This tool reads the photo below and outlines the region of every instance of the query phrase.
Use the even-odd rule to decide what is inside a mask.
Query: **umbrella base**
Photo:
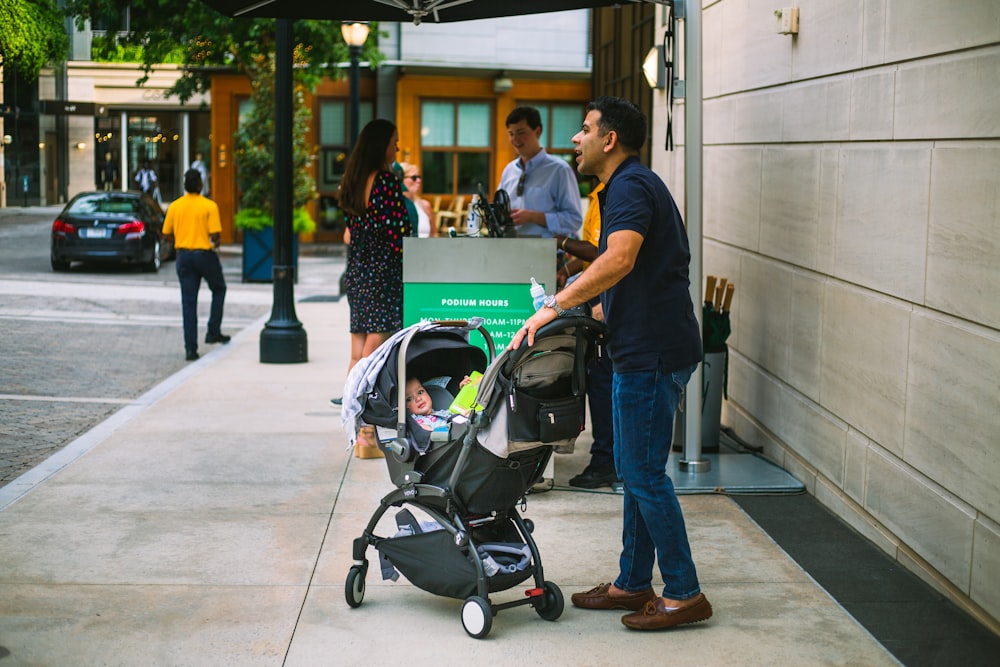
[[[801,493],[805,489],[804,485],[787,472],[760,456],[752,453],[739,453],[735,448],[731,450],[727,441],[728,436],[723,435],[723,445],[720,449],[720,453],[703,455],[703,459],[710,464],[711,469],[703,472],[682,469],[679,457],[673,456],[668,463],[667,472],[672,480],[677,494],[695,494],[716,493],[720,491],[732,493]]]

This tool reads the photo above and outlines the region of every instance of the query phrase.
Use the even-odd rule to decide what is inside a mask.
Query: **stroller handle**
[[[559,317],[539,328],[535,335],[536,340],[541,336],[545,336],[561,332],[568,329],[583,328],[597,343],[604,338],[607,329],[604,323],[585,315],[578,315],[568,314]],[[515,349],[508,348],[508,362],[515,364],[532,349],[522,341],[522,345]]]

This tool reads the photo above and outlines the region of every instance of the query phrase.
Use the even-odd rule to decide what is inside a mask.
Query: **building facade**
[[[154,69],[143,87],[136,86],[142,74],[135,64],[93,62],[90,51],[90,31],[73,31],[70,58],[60,68],[44,70],[37,82],[27,83],[18,79],[14,72],[5,72],[5,125],[4,177],[9,205],[50,205],[64,203],[77,193],[109,186],[115,189],[136,188],[135,175],[145,161],[158,173],[160,200],[166,203],[182,192],[183,172],[199,152],[207,152],[210,142],[210,96],[198,96],[183,104],[166,94],[179,75],[178,66],[162,65]]]
[[[571,137],[577,130],[592,93],[589,42],[590,11],[584,10],[547,15],[546,23],[519,17],[466,22],[459,24],[381,24],[378,48],[387,58],[377,69],[361,63],[360,116],[362,126],[376,116],[396,122],[400,136],[399,160],[417,164],[423,176],[423,195],[445,210],[457,199],[465,203],[482,187],[490,196],[496,190],[502,169],[515,155],[507,140],[504,117],[519,104],[531,104],[543,111],[543,144],[553,153],[572,159]],[[308,101],[312,114],[313,169],[319,198],[312,210],[318,231],[302,241],[339,242],[343,234],[343,221],[335,200],[348,149],[349,83],[346,77],[332,77],[321,83]],[[249,103],[250,85],[241,75],[221,74],[212,79],[213,177],[224,228],[223,241],[237,239],[231,220],[238,207],[238,187],[231,155],[231,139],[238,127],[242,106]]]
[[[704,273],[735,281],[728,391],[722,422],[802,481],[819,500],[892,556],[998,631],[1000,615],[1000,301],[1000,209],[996,193],[1000,171],[1000,4],[992,0],[970,0],[957,12],[944,5],[910,0],[799,2],[799,34],[779,34],[773,4],[759,0],[714,0],[703,3]],[[674,153],[654,153],[653,167],[683,193],[684,145]],[[657,104],[654,143],[663,147],[664,105]]]

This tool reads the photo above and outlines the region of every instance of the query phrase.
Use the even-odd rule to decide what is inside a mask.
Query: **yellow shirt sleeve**
[[[598,183],[589,195],[589,201],[587,210],[584,219],[582,231],[582,240],[591,244],[597,247],[599,243],[601,228],[601,217],[598,194],[604,187],[604,183]],[[589,267],[590,262],[584,262],[584,268]]]

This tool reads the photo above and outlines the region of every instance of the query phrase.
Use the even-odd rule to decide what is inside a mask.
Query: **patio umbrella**
[[[327,0],[320,2],[302,2],[298,0],[202,0],[207,4],[225,15],[236,17],[253,17],[355,21],[413,21],[416,25],[425,20],[435,22],[450,22],[600,7],[624,4],[623,0]],[[624,0],[635,2],[655,2],[659,4],[669,4],[664,0]]]

